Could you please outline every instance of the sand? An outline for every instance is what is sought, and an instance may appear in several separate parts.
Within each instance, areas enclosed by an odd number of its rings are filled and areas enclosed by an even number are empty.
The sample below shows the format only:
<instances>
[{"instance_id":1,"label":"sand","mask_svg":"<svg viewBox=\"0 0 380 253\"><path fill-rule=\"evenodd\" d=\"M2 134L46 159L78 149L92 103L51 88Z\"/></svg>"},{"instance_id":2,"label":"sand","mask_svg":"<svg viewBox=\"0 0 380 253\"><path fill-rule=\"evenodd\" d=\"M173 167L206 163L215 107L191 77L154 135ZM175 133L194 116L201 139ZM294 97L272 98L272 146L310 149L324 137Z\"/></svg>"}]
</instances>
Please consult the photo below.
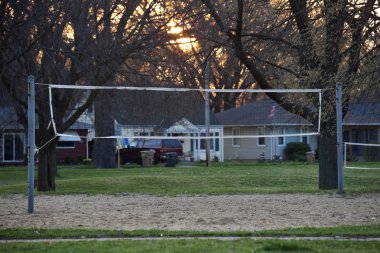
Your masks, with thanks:
<instances>
[{"instance_id":1,"label":"sand","mask_svg":"<svg viewBox=\"0 0 380 253\"><path fill-rule=\"evenodd\" d=\"M27 197L20 195L12 195L0 197L0 228L19 228L23 227L42 228L85 228L130 230L143 229L188 230L227 231L237 230L252 231L293 227L379 224L380 220L380 193L373 193L353 195L319 194L262 194L242 195L192 196L164 197L124 193L126 194L88 196L84 195L42 196L35 196L35 211L32 215L27 213Z\"/></svg>"}]
</instances>

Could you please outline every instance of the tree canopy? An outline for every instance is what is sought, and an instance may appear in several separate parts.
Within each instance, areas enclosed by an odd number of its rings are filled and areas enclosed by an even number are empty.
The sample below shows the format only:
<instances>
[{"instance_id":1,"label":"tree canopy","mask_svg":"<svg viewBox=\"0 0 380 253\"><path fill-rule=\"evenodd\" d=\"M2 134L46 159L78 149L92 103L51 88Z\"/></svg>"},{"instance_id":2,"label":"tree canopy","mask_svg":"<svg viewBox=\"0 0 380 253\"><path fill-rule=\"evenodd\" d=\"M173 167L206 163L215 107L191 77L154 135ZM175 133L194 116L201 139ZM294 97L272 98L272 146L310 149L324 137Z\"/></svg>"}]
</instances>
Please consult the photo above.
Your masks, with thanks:
<instances>
[{"instance_id":1,"label":"tree canopy","mask_svg":"<svg viewBox=\"0 0 380 253\"><path fill-rule=\"evenodd\" d=\"M211 88L324 88L324 98L321 134L318 145L329 148L320 149L320 188L335 188L337 175L336 156L336 129L334 88L336 81L344 84L344 104L367 95L376 96L379 90L379 51L380 1L328 0L321 1L309 0L266 1L230 0L225 1L197 0L175 1L156 0L40 1L19 1L0 1L0 86L11 98L20 122L26 127L27 75L34 74L38 83L51 83L93 85L119 85L127 83L131 85L175 85L187 87L199 87L203 85L205 61L209 61L211 66ZM37 146L55 139L39 153L38 190L54 190L56 169L55 149L56 139L50 125L50 113L47 105L48 91L43 85L37 88L38 98L36 108L38 119ZM105 104L113 95L95 91L82 93L66 90L53 92L54 100L54 115L59 133L67 130L94 101L96 97ZM218 112L252 100L239 94L212 94L210 106L213 111ZM267 94L286 109L308 118L308 104L317 102L313 100L298 101L286 99L279 94ZM107 149L109 158L113 153L113 149ZM106 125L103 131L108 131L112 126ZM107 107L100 106L98 112ZM108 123L113 119L103 120ZM315 123L317 118L311 119Z\"/></svg>"},{"instance_id":2,"label":"tree canopy","mask_svg":"<svg viewBox=\"0 0 380 253\"><path fill-rule=\"evenodd\" d=\"M342 82L344 86L344 104L348 103L357 90L375 86L375 81L364 77L378 71L374 64L379 55L379 2L374 0L366 1L337 1L333 0L317 1L298 0L280 1L247 1L243 0L229 1L216 1L202 0L214 23L219 27L219 31L224 34L226 43L230 47L234 49L236 57L240 60L249 71L259 87L263 89L284 88L321 88L325 90L323 108L321 135L319 139L320 153L320 188L337 188L336 126L334 86L336 82ZM267 94L286 109L299 114L306 118L308 114L308 104L314 102L306 100L303 104L298 101L285 100L280 94Z\"/></svg>"}]
</instances>

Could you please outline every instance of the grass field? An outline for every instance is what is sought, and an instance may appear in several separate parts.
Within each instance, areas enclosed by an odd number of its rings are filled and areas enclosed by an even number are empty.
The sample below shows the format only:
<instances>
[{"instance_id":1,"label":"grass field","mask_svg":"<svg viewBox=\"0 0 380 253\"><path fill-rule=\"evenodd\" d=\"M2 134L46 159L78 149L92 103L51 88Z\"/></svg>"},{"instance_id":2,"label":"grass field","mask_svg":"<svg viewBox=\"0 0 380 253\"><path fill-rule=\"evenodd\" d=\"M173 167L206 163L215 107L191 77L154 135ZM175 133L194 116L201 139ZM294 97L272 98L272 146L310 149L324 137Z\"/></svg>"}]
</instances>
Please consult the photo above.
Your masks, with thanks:
<instances>
[{"instance_id":1,"label":"grass field","mask_svg":"<svg viewBox=\"0 0 380 253\"><path fill-rule=\"evenodd\" d=\"M210 168L201 165L181 164L175 168L160 167L144 168L140 166L129 165L118 169L96 169L90 166L59 166L57 181L57 192L47 194L112 194L123 192L162 195L198 195L248 193L264 193L303 192L312 193L335 192L335 190L324 191L318 190L318 165L308 165L300 163L262 164L250 164L242 163L227 164L213 164ZM235 241L224 241L209 239L181 240L142 240L60 242L46 242L0 243L0 252L298 252L380 252L380 241L375 241L303 240L255 240L243 238ZM331 236L380 237L380 224L370 226L352 226L332 228L305 228L252 232L165 231L120 231L61 229L52 230L31 228L27 229L0 229L0 239L70 238L129 237L158 236L162 234L167 237L178 236L302 236ZM345 170L345 190L350 193L380 192L380 170ZM27 194L27 167L0 167L0 194Z\"/></svg>"},{"instance_id":2,"label":"grass field","mask_svg":"<svg viewBox=\"0 0 380 253\"><path fill-rule=\"evenodd\" d=\"M233 252L244 253L266 253L270 252L275 253L281 252L308 253L312 252L331 253L374 253L379 252L380 242L338 241L322 241L298 240L294 241L272 240L257 240L243 239L232 241L228 241L196 239L192 240L146 240L134 241L130 240L104 241L61 242L48 243L44 242L34 243L14 243L0 244L0 252L49 252L60 253L79 252L83 253L90 252L113 252L117 253L124 252L150 252L195 253L203 252L214 253L229 253Z\"/></svg>"},{"instance_id":3,"label":"grass field","mask_svg":"<svg viewBox=\"0 0 380 253\"><path fill-rule=\"evenodd\" d=\"M351 167L361 169L375 169L379 170L380 168L380 163L378 162L347 162L346 165L347 167Z\"/></svg>"},{"instance_id":4,"label":"grass field","mask_svg":"<svg viewBox=\"0 0 380 253\"><path fill-rule=\"evenodd\" d=\"M131 238L136 237L161 237L172 238L181 236L184 237L210 237L215 236L222 237L235 236L233 237L264 236L271 236L275 237L284 236L311 237L329 236L352 237L356 237L360 238L365 237L380 237L380 224L375 225L324 227L316 228L312 227L294 228L273 230L251 231L224 231L220 232L216 231L179 231L157 230L136 230L132 231L124 230L110 230L88 229L43 229L29 228L25 229L21 228L7 229L0 230L0 239L44 239L48 238L52 239L79 238L123 238L127 237Z\"/></svg>"},{"instance_id":5,"label":"grass field","mask_svg":"<svg viewBox=\"0 0 380 253\"><path fill-rule=\"evenodd\" d=\"M125 166L119 169L96 169L90 166L62 166L58 169L57 186L56 194L71 194L75 193L94 194L112 194L120 192L130 192L160 195L177 195L186 194L191 195L204 194L264 193L305 192L303 193L321 192L318 188L318 170L317 165L307 165L302 163L260 164L252 164L238 163L236 164L215 164L209 167L198 165L181 164L175 168L162 167L143 168L137 165ZM380 192L380 170L346 170L344 180L346 191L351 193ZM27 193L27 172L26 167L1 167L0 172L0 194Z\"/></svg>"},{"instance_id":6,"label":"grass field","mask_svg":"<svg viewBox=\"0 0 380 253\"><path fill-rule=\"evenodd\" d=\"M380 245L380 241L353 241L331 240L308 240L304 239L294 240L281 240L275 239L267 240L261 239L255 240L243 238L231 241L215 240L216 239L173 240L129 240L103 241L53 242L0 243L0 252L264 252L339 252L359 252L370 253L379 252ZM52 230L40 229L20 229L0 230L0 239L25 238L31 239L40 238L79 238L140 237L163 236L167 238L175 238L175 236L302 236L350 236L365 237L379 236L380 230L380 225L373 225L371 226L348 226L332 228L306 228L264 231L256 232L226 232L168 231L122 231L71 229L62 230L56 229Z\"/></svg>"}]
</instances>

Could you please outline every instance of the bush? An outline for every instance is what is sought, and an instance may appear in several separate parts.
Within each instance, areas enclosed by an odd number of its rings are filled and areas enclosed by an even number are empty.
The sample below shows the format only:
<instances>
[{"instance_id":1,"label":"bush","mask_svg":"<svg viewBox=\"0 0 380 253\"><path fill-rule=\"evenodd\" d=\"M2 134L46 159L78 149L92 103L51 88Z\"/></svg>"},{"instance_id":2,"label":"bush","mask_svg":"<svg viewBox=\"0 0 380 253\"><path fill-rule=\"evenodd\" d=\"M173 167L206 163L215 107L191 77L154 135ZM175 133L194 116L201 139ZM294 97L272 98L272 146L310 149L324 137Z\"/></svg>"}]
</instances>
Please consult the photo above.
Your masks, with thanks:
<instances>
[{"instance_id":1,"label":"bush","mask_svg":"<svg viewBox=\"0 0 380 253\"><path fill-rule=\"evenodd\" d=\"M369 147L364 147L364 156L366 161L372 162L376 162L380 161L380 147L376 146L367 146ZM379 143L372 142L369 144L377 144Z\"/></svg>"},{"instance_id":2,"label":"bush","mask_svg":"<svg viewBox=\"0 0 380 253\"><path fill-rule=\"evenodd\" d=\"M63 161L65 165L72 165L73 163L72 158L70 156L66 156L64 159L64 161Z\"/></svg>"},{"instance_id":3,"label":"bush","mask_svg":"<svg viewBox=\"0 0 380 253\"><path fill-rule=\"evenodd\" d=\"M77 156L76 164L83 164L84 159L83 156Z\"/></svg>"},{"instance_id":4,"label":"bush","mask_svg":"<svg viewBox=\"0 0 380 253\"><path fill-rule=\"evenodd\" d=\"M308 144L300 142L289 142L284 150L285 155L287 160L298 161L306 161L306 152L310 152L310 148Z\"/></svg>"},{"instance_id":5,"label":"bush","mask_svg":"<svg viewBox=\"0 0 380 253\"><path fill-rule=\"evenodd\" d=\"M92 159L88 159L90 158L86 159L88 158L84 159L82 163L84 165L88 165L92 163Z\"/></svg>"}]
</instances>

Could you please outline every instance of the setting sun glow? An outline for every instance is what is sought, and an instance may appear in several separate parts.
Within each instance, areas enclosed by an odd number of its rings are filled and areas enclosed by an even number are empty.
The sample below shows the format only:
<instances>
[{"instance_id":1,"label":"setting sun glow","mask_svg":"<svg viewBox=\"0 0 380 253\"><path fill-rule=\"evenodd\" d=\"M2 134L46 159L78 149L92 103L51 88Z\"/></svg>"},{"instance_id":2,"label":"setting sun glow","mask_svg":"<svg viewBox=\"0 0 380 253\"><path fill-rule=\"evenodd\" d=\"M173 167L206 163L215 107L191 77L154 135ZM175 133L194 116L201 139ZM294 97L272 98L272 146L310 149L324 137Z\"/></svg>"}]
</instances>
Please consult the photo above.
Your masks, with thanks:
<instances>
[{"instance_id":1,"label":"setting sun glow","mask_svg":"<svg viewBox=\"0 0 380 253\"><path fill-rule=\"evenodd\" d=\"M173 44L175 44L184 52L190 52L199 48L199 46L196 39L192 37L182 37L183 28L179 26L178 25L176 22L172 21L168 24L169 30L168 28L168 32L169 34L178 35L179 38L175 40L169 41Z\"/></svg>"}]
</instances>

